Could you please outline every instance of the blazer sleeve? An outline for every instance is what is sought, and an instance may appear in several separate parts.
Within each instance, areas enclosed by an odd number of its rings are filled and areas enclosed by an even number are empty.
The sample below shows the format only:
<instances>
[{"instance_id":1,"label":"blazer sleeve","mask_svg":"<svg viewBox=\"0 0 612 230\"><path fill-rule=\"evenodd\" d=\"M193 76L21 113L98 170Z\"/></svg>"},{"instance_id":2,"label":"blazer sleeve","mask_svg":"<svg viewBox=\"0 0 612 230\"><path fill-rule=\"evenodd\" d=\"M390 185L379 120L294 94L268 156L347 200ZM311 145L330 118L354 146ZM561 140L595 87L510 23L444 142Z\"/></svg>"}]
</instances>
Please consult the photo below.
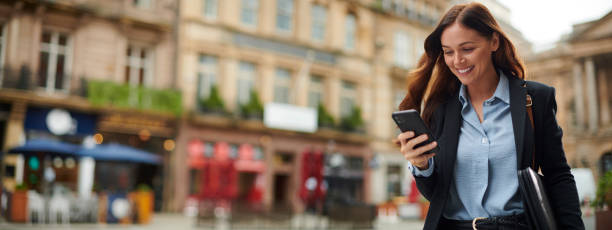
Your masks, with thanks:
<instances>
[{"instance_id":1,"label":"blazer sleeve","mask_svg":"<svg viewBox=\"0 0 612 230\"><path fill-rule=\"evenodd\" d=\"M433 198L435 189L437 184L439 173L438 173L441 162L439 162L439 157L434 156L433 158L434 162L433 167L433 172L430 176L426 177L415 176L417 187L421 194L429 201ZM430 123L430 128L438 141L438 143L441 143L440 136L441 136L444 120L444 105L439 105L436 109L433 115L432 119Z\"/></svg>"},{"instance_id":2,"label":"blazer sleeve","mask_svg":"<svg viewBox=\"0 0 612 230\"><path fill-rule=\"evenodd\" d=\"M562 144L562 130L559 126L556 119L557 104L555 98L555 90L551 87L547 87L545 98L545 108L542 112L541 122L540 126L536 125L541 131L537 133L536 144L538 157L538 161L544 176L544 181L550 201L550 205L554 212L557 224L559 229L584 229L584 224L581 217L581 212L578 199L576 184L566 159Z\"/></svg>"}]
</instances>

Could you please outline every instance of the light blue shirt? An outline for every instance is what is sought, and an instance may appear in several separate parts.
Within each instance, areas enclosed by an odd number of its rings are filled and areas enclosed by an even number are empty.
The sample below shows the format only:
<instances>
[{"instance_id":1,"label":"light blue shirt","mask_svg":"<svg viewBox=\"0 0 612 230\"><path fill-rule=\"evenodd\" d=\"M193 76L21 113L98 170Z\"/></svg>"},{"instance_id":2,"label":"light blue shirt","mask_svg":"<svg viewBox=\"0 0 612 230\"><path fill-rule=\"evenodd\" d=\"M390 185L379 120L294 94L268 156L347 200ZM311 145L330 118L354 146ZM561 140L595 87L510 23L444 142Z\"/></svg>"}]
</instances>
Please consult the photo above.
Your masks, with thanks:
<instances>
[{"instance_id":1,"label":"light blue shirt","mask_svg":"<svg viewBox=\"0 0 612 230\"><path fill-rule=\"evenodd\" d=\"M464 220L470 220L476 217L504 216L518 214L523 212L523 207L518 189L517 166L517 157L510 108L510 102L509 85L507 77L500 71L500 79L493 96L485 101L483 105L483 122L481 123L469 100L465 86L461 85L459 99L462 105L462 122L457 151L457 157L454 170L454 178L451 182L449 197L442 215L447 219ZM414 176L429 177L433 172L434 164L433 157L429 161L430 168L422 171L415 167L409 166Z\"/></svg>"}]
</instances>

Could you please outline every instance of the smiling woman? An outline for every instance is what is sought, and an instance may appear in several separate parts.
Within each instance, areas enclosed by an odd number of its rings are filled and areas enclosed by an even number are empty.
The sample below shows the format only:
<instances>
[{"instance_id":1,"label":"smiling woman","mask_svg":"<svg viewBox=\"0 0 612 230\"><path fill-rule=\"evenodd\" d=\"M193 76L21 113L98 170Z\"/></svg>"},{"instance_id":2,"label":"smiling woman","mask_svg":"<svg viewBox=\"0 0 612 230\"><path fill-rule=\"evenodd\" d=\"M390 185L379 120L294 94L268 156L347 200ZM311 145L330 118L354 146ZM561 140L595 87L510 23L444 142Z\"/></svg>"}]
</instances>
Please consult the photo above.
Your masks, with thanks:
<instances>
[{"instance_id":1,"label":"smiling woman","mask_svg":"<svg viewBox=\"0 0 612 230\"><path fill-rule=\"evenodd\" d=\"M412 129L398 135L402 153L409 162L409 168L414 176L419 190L431 203L424 229L532 229L536 226L531 222L520 192L517 170L530 167L541 170L545 176L544 183L559 229L584 229L579 206L575 182L565 158L561 140L562 132L555 119L556 103L553 88L536 82L525 81L525 70L514 46L486 7L478 3L456 5L448 10L425 41L425 51L410 78L408 93L400 105L400 110L414 109L422 113L422 118L429 126L436 142L418 147L425 140L430 139L424 134L416 138ZM533 113L532 124L527 119L527 105ZM440 149L428 153L438 145ZM533 99L527 103L528 96Z\"/></svg>"}]
</instances>

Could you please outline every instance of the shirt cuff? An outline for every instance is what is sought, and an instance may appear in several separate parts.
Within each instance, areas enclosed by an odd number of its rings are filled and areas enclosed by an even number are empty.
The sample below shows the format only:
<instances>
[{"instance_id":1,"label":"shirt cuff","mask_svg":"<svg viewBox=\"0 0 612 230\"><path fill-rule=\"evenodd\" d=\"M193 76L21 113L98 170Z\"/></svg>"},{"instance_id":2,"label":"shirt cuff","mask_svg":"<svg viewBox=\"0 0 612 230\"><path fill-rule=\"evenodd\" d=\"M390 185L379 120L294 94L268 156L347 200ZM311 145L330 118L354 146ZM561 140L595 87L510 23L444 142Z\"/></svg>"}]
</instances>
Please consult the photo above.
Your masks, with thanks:
<instances>
[{"instance_id":1,"label":"shirt cuff","mask_svg":"<svg viewBox=\"0 0 612 230\"><path fill-rule=\"evenodd\" d=\"M408 163L408 167L409 169L415 177L430 177L433 172L434 166L434 162L433 157L428 160L428 168L424 170L421 170L414 166L409 162Z\"/></svg>"}]
</instances>

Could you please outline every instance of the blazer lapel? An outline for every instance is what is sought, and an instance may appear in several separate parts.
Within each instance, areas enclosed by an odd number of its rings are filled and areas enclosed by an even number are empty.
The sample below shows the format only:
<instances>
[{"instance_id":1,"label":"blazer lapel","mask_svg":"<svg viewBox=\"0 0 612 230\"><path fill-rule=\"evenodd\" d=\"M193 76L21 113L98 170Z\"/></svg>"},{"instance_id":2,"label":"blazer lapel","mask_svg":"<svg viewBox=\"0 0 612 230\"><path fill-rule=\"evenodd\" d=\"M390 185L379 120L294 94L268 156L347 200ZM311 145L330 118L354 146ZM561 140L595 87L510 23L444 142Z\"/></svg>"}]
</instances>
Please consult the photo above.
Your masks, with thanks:
<instances>
[{"instance_id":1,"label":"blazer lapel","mask_svg":"<svg viewBox=\"0 0 612 230\"><path fill-rule=\"evenodd\" d=\"M443 164L441 168L442 178L447 178L447 184L450 184L450 178L454 171L455 161L456 163L457 153L458 141L460 133L460 128L462 123L461 108L462 108L461 103L458 98L458 89L457 91L448 103L445 112L444 124L447 125L444 129L444 133L442 135L445 139L445 145L443 153L446 153L444 157Z\"/></svg>"},{"instance_id":2,"label":"blazer lapel","mask_svg":"<svg viewBox=\"0 0 612 230\"><path fill-rule=\"evenodd\" d=\"M510 107L511 111L512 123L514 133L516 149L517 153L517 166L520 170L523 161L524 153L524 146L526 114L526 109L525 105L526 101L526 89L522 85L524 81L513 76L508 76L510 88Z\"/></svg>"}]
</instances>

